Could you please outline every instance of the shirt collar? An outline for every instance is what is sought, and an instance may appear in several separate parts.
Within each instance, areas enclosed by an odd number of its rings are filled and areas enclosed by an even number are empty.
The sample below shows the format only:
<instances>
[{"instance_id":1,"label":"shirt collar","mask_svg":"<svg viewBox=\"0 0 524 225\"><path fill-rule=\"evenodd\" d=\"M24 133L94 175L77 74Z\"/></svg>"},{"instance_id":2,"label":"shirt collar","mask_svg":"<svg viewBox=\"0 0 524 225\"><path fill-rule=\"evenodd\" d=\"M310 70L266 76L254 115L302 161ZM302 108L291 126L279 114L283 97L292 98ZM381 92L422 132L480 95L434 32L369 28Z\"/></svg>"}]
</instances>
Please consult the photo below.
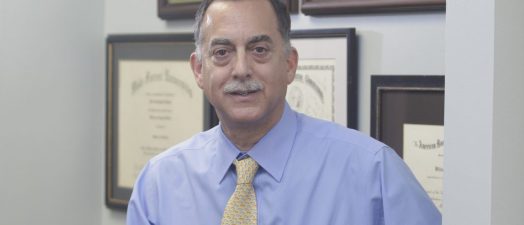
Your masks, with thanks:
<instances>
[{"instance_id":1,"label":"shirt collar","mask_svg":"<svg viewBox=\"0 0 524 225\"><path fill-rule=\"evenodd\" d=\"M247 154L257 162L259 166L269 173L277 182L280 182L286 165L293 146L297 129L297 120L295 112L291 110L286 102L283 114L279 122L256 144L253 147ZM223 132L222 129L217 129L217 150L214 162L214 170L217 174L215 182L220 183L226 174L235 158L237 157L240 151L227 137Z\"/></svg>"}]
</instances>

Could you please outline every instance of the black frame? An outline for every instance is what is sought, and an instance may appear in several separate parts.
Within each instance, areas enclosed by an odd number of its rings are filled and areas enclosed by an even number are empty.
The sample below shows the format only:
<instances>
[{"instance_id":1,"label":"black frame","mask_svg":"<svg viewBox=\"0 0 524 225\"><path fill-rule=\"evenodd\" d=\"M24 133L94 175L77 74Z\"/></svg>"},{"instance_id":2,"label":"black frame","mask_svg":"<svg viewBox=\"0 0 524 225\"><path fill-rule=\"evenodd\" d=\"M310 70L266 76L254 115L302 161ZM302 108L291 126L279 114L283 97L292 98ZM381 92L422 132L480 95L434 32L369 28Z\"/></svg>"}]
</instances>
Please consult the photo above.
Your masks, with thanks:
<instances>
[{"instance_id":1,"label":"black frame","mask_svg":"<svg viewBox=\"0 0 524 225\"><path fill-rule=\"evenodd\" d=\"M119 99L118 92L118 84L120 76L117 65L118 61L124 59L142 59L153 60L158 59L165 60L172 56L165 52L173 49L163 50L159 53L158 47L152 48L154 44L188 43L188 46L193 44L193 34L152 34L150 35L111 35L106 38L106 73L107 77L106 90L106 183L106 205L112 208L118 208L123 209L127 207L128 201L131 195L132 189L118 186L116 182L119 174L118 167L118 119L119 114L118 103ZM212 106L204 99L204 124L203 131L219 123ZM141 46L146 51L129 50L131 46Z\"/></svg>"},{"instance_id":2,"label":"black frame","mask_svg":"<svg viewBox=\"0 0 524 225\"><path fill-rule=\"evenodd\" d=\"M340 29L328 29L306 30L297 30L291 31L290 36L291 39L320 39L327 38L342 37L347 39L347 49L343 49L347 52L347 59L346 63L347 67L347 101L347 110L346 108L347 116L347 127L357 129L358 125L358 87L357 70L358 72L357 63L357 46L356 33L354 28L342 28ZM316 46L310 46L313 48ZM300 59L300 53L299 55L299 61Z\"/></svg>"},{"instance_id":3,"label":"black frame","mask_svg":"<svg viewBox=\"0 0 524 225\"><path fill-rule=\"evenodd\" d=\"M421 10L445 10L446 0L375 0L371 1L367 0L303 0L301 8L302 12L307 15L325 15L342 14L384 12L397 12Z\"/></svg>"},{"instance_id":4,"label":"black frame","mask_svg":"<svg viewBox=\"0 0 524 225\"><path fill-rule=\"evenodd\" d=\"M383 142L393 148L401 158L403 155L403 124L408 123L419 124L444 125L444 82L445 80L443 75L416 75L412 76L394 75L371 75L371 136L378 140Z\"/></svg>"},{"instance_id":5,"label":"black frame","mask_svg":"<svg viewBox=\"0 0 524 225\"><path fill-rule=\"evenodd\" d=\"M157 0L157 11L158 17L164 20L188 19L193 19L198 8L201 2L191 3L184 3L172 4L168 3L168 0ZM298 13L298 0L282 0L288 7L290 13Z\"/></svg>"}]
</instances>

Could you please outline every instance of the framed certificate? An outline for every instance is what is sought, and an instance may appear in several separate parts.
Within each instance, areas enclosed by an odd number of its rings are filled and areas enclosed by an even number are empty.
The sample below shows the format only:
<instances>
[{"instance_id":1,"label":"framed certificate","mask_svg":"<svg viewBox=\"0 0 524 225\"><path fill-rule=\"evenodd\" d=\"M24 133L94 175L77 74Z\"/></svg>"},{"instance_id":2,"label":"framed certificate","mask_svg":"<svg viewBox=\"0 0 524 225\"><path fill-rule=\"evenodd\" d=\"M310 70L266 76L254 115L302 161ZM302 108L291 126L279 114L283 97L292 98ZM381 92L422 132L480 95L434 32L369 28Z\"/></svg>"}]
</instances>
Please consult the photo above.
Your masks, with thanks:
<instances>
[{"instance_id":1,"label":"framed certificate","mask_svg":"<svg viewBox=\"0 0 524 225\"><path fill-rule=\"evenodd\" d=\"M380 76L372 75L371 80L371 97L371 136L383 142L393 148L405 161L438 208L442 210L442 191L444 147L444 76Z\"/></svg>"},{"instance_id":2,"label":"framed certificate","mask_svg":"<svg viewBox=\"0 0 524 225\"><path fill-rule=\"evenodd\" d=\"M316 118L332 121L348 127L357 128L357 88L356 65L356 50L355 29L350 28L346 29L306 30L291 31L291 43L297 50L299 55L299 59L297 71L294 81L289 85L286 100L294 110Z\"/></svg>"},{"instance_id":3,"label":"framed certificate","mask_svg":"<svg viewBox=\"0 0 524 225\"><path fill-rule=\"evenodd\" d=\"M136 178L141 169L150 158L163 151L169 147L188 138L198 132L205 130L218 123L213 109L205 99L203 93L196 84L188 60L191 53L194 49L192 34L181 34L173 35L119 35L109 36L106 43L107 55L107 100L106 133L106 202L107 206L126 208Z\"/></svg>"},{"instance_id":4,"label":"framed certificate","mask_svg":"<svg viewBox=\"0 0 524 225\"><path fill-rule=\"evenodd\" d=\"M157 7L158 16L162 19L166 20L183 19L187 19L194 18L197 10L202 0L157 0Z\"/></svg>"},{"instance_id":5,"label":"framed certificate","mask_svg":"<svg viewBox=\"0 0 524 225\"><path fill-rule=\"evenodd\" d=\"M195 17L195 14L202 0L157 0L157 8L158 16L162 19L166 20L185 19L191 19ZM298 13L298 0L282 0L287 6L291 13Z\"/></svg>"},{"instance_id":6,"label":"framed certificate","mask_svg":"<svg viewBox=\"0 0 524 225\"><path fill-rule=\"evenodd\" d=\"M304 14L311 15L347 14L352 13L382 12L401 11L426 10L441 10L445 9L446 0L375 0L371 1L367 0L303 0L301 9Z\"/></svg>"}]
</instances>

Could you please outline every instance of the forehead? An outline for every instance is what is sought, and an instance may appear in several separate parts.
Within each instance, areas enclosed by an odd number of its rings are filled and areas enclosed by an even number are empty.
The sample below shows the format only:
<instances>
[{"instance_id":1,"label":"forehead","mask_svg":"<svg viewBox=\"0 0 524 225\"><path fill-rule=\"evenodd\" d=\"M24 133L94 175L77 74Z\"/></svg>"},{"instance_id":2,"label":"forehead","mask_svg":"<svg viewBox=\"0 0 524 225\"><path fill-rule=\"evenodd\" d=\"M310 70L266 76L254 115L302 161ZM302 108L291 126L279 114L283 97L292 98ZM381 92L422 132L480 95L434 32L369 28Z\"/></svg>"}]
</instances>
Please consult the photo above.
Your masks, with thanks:
<instances>
[{"instance_id":1,"label":"forehead","mask_svg":"<svg viewBox=\"0 0 524 225\"><path fill-rule=\"evenodd\" d=\"M263 35L269 36L273 39L277 39L279 36L278 25L275 13L269 1L265 0L245 0L235 1L228 0L224 1L214 1L209 7L204 16L201 29L204 41L210 41L213 37L228 38L249 38L254 36Z\"/></svg>"}]
</instances>

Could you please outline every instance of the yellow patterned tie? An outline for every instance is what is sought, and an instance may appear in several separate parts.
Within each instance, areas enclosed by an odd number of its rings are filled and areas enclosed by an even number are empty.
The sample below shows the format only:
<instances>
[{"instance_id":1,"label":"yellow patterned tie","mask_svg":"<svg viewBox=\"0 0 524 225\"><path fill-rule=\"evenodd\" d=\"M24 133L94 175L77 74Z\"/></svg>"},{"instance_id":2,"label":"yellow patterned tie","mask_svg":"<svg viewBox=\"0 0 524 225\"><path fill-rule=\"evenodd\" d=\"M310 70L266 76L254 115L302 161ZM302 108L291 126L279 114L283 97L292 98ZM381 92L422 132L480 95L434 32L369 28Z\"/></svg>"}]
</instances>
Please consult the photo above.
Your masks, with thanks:
<instances>
[{"instance_id":1,"label":"yellow patterned tie","mask_svg":"<svg viewBox=\"0 0 524 225\"><path fill-rule=\"evenodd\" d=\"M235 165L237 173L237 183L236 188L229 200L224 211L224 213L221 224L224 225L257 225L257 209L255 192L252 183L254 177L258 168L257 162L248 156L247 158L240 160L235 160L233 164Z\"/></svg>"}]
</instances>

